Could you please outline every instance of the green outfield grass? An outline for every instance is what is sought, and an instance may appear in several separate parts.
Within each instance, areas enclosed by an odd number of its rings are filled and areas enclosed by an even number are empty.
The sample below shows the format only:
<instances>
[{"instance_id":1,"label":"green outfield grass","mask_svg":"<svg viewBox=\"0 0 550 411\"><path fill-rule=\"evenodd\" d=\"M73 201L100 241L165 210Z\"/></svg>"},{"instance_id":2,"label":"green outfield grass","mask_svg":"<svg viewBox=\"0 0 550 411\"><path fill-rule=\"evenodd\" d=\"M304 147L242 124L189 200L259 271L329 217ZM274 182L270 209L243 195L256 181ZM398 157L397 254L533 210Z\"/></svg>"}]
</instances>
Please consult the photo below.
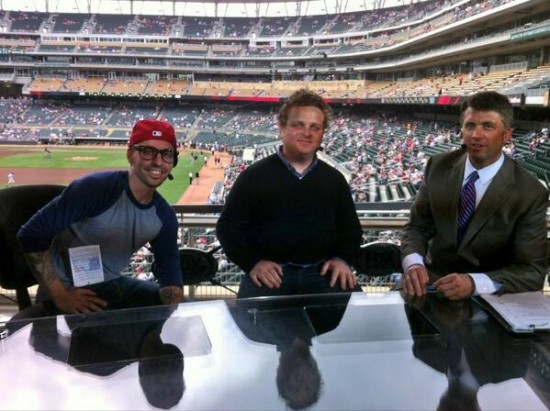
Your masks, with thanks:
<instances>
[{"instance_id":1,"label":"green outfield grass","mask_svg":"<svg viewBox=\"0 0 550 411\"><path fill-rule=\"evenodd\" d=\"M51 154L50 158L44 158L44 153L43 149L38 149L34 147L30 148L7 149L2 147L2 151L13 151L14 154L0 158L0 166L15 168L85 168L93 169L118 168L125 168L128 164L125 154L125 150L119 148L107 149L60 148L58 147L50 148Z\"/></svg>"},{"instance_id":2,"label":"green outfield grass","mask_svg":"<svg viewBox=\"0 0 550 411\"><path fill-rule=\"evenodd\" d=\"M64 147L58 146L50 147L51 154L50 158L44 158L44 148L39 146L27 146L23 147L1 146L0 151L5 152L13 151L13 155L0 156L0 167L11 168L17 175L17 168L35 168L68 169L72 168L96 170L111 169L127 169L126 148L102 148ZM193 164L192 157L186 153L180 155L178 165L173 170L174 180L165 182L158 190L170 204L176 204L189 185L188 173L192 171L193 175L201 168L200 162Z\"/></svg>"}]
</instances>

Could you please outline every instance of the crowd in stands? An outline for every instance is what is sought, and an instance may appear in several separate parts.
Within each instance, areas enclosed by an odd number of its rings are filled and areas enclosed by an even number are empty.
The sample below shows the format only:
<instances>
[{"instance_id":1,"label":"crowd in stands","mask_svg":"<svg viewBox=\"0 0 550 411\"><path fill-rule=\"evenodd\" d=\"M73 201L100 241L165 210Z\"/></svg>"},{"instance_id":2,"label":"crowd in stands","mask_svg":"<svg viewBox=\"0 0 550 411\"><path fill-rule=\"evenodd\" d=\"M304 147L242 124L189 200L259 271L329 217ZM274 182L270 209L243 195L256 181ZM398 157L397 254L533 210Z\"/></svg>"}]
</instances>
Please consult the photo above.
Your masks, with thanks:
<instances>
[{"instance_id":1,"label":"crowd in stands","mask_svg":"<svg viewBox=\"0 0 550 411\"><path fill-rule=\"evenodd\" d=\"M102 137L125 145L129 129L135 121L141 118L160 118L174 123L181 143L189 147L215 151L226 150L234 153L234 162L230 165L224 164L226 171L224 195L229 191L236 175L251 162L243 158L244 148L255 148L255 160L274 152L279 145L274 106L257 107L246 104L179 105L141 102L99 103L81 101L76 103L21 98L17 99L0 99L0 115L3 120L0 133L0 143L57 142L47 140L50 135L71 137L71 143L85 136L89 144L97 136L97 144L106 144ZM455 149L461 145L457 122L423 120L402 113L369 111L343 107L335 109L332 126L325 135L321 156L340 166L348 178L356 201L400 201L410 199L418 188L427 158L436 152ZM516 129L513 143L505 147L505 154L534 163L541 162L542 170L534 169L542 180L550 176L550 162L545 163L550 145L547 124L537 129ZM216 202L223 202L223 197L216 192Z\"/></svg>"},{"instance_id":2,"label":"crowd in stands","mask_svg":"<svg viewBox=\"0 0 550 411\"><path fill-rule=\"evenodd\" d=\"M144 34L170 35L172 26L177 23L177 18L173 17L159 16L141 16L139 23L139 33Z\"/></svg>"},{"instance_id":3,"label":"crowd in stands","mask_svg":"<svg viewBox=\"0 0 550 411\"><path fill-rule=\"evenodd\" d=\"M254 68L271 70L270 56L326 55L335 56L391 46L507 4L513 0L474 0L467 2L452 0L431 0L410 5L358 12L282 18L213 18L185 17L39 13L6 11L0 12L0 20L8 37L3 37L5 50L22 48L39 50L75 53L69 60L93 66L118 65L131 66L148 65L153 70L160 66L164 68L183 66L190 67L199 75L203 68L208 68L209 57L227 56L235 59L225 61L223 67L239 69L245 67L238 57L245 55L265 57L265 61L254 61ZM336 85L315 87L315 91L327 98L354 99L383 98L389 96L411 97L462 96L481 90L523 93L527 90L541 93L550 83L547 64L535 69L526 61L511 69L496 65L472 68L465 72L445 71L421 78L415 77L405 78L398 74L394 81L357 80L353 86L333 81ZM229 84L225 82L205 81L190 82L173 78L159 80L148 78L95 78L90 83L67 77L55 78L52 71L47 78L37 76L26 88L29 93L72 92L112 95L173 97L178 96L219 96L223 97L272 96L285 97L289 92L273 82L261 84L250 78L250 83ZM43 38L23 35L33 31L41 33L113 33L158 35L159 39L115 43L110 42L54 41L49 35ZM505 26L493 27L474 33L468 38L451 37L445 44L438 43L414 53L431 53L435 50L458 46L498 34L511 33L521 29L515 22ZM360 34L333 42L291 41L295 37L345 32ZM0 60L10 63L35 62L31 53L7 53L0 55ZM223 41L227 33L248 40L263 36L284 36L285 41L245 42ZM304 81L331 79L331 73L305 74ZM540 13L532 18L532 24L547 23L548 13ZM188 37L194 36L221 40L207 42L187 41ZM186 60L172 57L185 55L206 57L202 59ZM367 61L359 60L346 60L352 67ZM392 61L382 58L386 65ZM160 38L169 35L171 40Z\"/></svg>"},{"instance_id":4,"label":"crowd in stands","mask_svg":"<svg viewBox=\"0 0 550 411\"><path fill-rule=\"evenodd\" d=\"M410 200L420 185L425 165L429 156L437 152L457 149L460 145L460 135L457 124L440 121L422 121L397 115L360 115L343 111L337 113L334 124L325 136L321 157L343 166L348 175L354 198L357 202L394 201ZM538 154L533 151L536 146L545 157L550 147L547 127L538 130L516 131L516 141L503 148L506 155L527 161ZM238 174L252 162L243 158L240 150L236 150L233 163L226 168L226 176L224 186L224 196L228 193ZM278 143L275 141L269 144L254 145L255 157L253 161L275 152ZM246 114L249 124L257 124L260 119L264 125L275 119L264 115L259 117L257 112L251 111ZM219 111L214 111L213 116L221 116L227 120L224 128L240 123L222 116ZM550 161L545 168L546 177L550 176ZM211 143L207 142L201 147L209 148ZM223 203L223 197L217 197L218 203ZM203 109L202 115L210 114ZM238 147L229 145L228 150Z\"/></svg>"},{"instance_id":5,"label":"crowd in stands","mask_svg":"<svg viewBox=\"0 0 550 411\"><path fill-rule=\"evenodd\" d=\"M229 98L233 96L246 97L286 97L295 89L301 87L309 88L326 98L345 99L365 99L395 97L414 97L465 96L480 90L493 90L505 94L515 91L520 94L530 90L543 92L550 83L550 66L546 65L535 68L528 68L526 64L495 65L488 71L480 71L473 73L443 73L428 77L406 78L393 81L353 80L331 81L327 80L305 81L276 81L266 82L250 80L241 82L223 81L193 81L178 79L164 79L152 80L144 77L136 79L108 79L96 77L74 79L36 76L27 88L31 93L54 92L77 92L92 95L135 96L145 95L149 97L216 96Z\"/></svg>"},{"instance_id":6,"label":"crowd in stands","mask_svg":"<svg viewBox=\"0 0 550 411\"><path fill-rule=\"evenodd\" d=\"M397 117L389 118L373 117L354 122L350 117L341 117L325 136L322 158L333 160L345 155L349 159L342 163L349 174L349 181L355 202L399 201L411 200L419 186L423 177L423 171L429 156L438 152L458 149L460 145L460 135L456 125L401 119ZM521 159L528 165L533 155L533 146L543 149L546 157L550 146L547 127L541 130L517 133L516 140L504 148L504 153L514 158ZM236 156L232 165L226 169L224 194L227 195L237 177L251 162L244 161L241 157ZM256 150L256 160L276 151L276 146ZM547 185L550 174L550 161L546 161L544 171L546 179L540 178Z\"/></svg>"},{"instance_id":7,"label":"crowd in stands","mask_svg":"<svg viewBox=\"0 0 550 411\"><path fill-rule=\"evenodd\" d=\"M353 42L336 43L334 48L328 53L338 54L356 51L377 49L405 41L441 27L508 3L513 0L482 0L465 3L454 0L434 0L421 2L405 6L347 13L294 17L267 17L260 19L204 18L180 16L176 17L162 16L95 15L85 14L53 14L34 12L3 12L3 20L8 23L7 31L16 33L20 32L67 33L85 32L87 34L138 34L193 38L219 38L241 36L241 38L270 37L283 37L288 38L343 33L371 33L361 39L355 38ZM301 51L288 49L287 52L293 54L305 54ZM248 53L247 47L242 47L240 53ZM55 24L47 24L53 20Z\"/></svg>"},{"instance_id":8,"label":"crowd in stands","mask_svg":"<svg viewBox=\"0 0 550 411\"><path fill-rule=\"evenodd\" d=\"M218 26L224 37L250 36L253 32L260 36L302 36L310 34L335 34L343 32L358 32L408 24L426 18L442 9L452 9L453 5L460 2L453 0L436 0L423 2L407 6L357 12L297 17L272 17L239 19L230 17L218 19L181 16L175 17L143 15L136 21L133 16L123 15L83 14L53 13L54 25L49 29L55 33L80 32L87 23L92 27L88 34L132 34L137 29L139 33L168 35L173 32L175 27L184 27L184 32L179 34L189 37L211 37ZM10 32L28 32L37 31L52 19L49 13L17 11L4 11L2 18L11 22ZM467 8L473 12L478 12L504 3L511 0L488 0Z\"/></svg>"},{"instance_id":9,"label":"crowd in stands","mask_svg":"<svg viewBox=\"0 0 550 411\"><path fill-rule=\"evenodd\" d=\"M127 31L127 27L134 18L134 16L124 15L102 14L97 14L95 17L95 25L94 29L97 34L123 34Z\"/></svg>"},{"instance_id":10,"label":"crowd in stands","mask_svg":"<svg viewBox=\"0 0 550 411\"><path fill-rule=\"evenodd\" d=\"M320 155L324 159L328 159L344 166L347 173L354 198L356 202L395 201L410 200L421 182L423 169L427 160L426 147L442 146L446 149L455 148L459 145L450 142L451 130L445 130L435 133L438 137L445 135L444 139L433 138L434 133L416 134L417 127L423 122L401 120L397 118L385 118L377 116L358 118L341 114L324 138L323 150ZM236 156L232 165L226 169L225 189L224 193L226 196L237 177L250 163ZM254 161L276 151L276 144L265 147L256 147L256 156ZM401 192L387 196L383 192L384 188L391 185L398 187ZM458 143L455 132L453 132L455 143Z\"/></svg>"}]
</instances>

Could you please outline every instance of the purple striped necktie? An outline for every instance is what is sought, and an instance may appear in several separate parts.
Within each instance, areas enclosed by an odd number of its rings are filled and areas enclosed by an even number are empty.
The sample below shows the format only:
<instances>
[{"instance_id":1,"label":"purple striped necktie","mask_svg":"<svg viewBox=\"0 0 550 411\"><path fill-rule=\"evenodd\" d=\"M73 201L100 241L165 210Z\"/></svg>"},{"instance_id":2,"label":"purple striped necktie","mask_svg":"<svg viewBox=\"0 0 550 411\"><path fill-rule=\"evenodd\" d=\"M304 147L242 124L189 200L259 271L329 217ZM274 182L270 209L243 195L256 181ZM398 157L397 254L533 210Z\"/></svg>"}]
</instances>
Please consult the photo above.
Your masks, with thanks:
<instances>
[{"instance_id":1,"label":"purple striped necktie","mask_svg":"<svg viewBox=\"0 0 550 411\"><path fill-rule=\"evenodd\" d=\"M476 197L475 182L479 177L477 171L473 171L467 178L466 184L462 187L459 206L458 227L458 238L459 242L462 240L463 236L475 210L476 202Z\"/></svg>"}]
</instances>

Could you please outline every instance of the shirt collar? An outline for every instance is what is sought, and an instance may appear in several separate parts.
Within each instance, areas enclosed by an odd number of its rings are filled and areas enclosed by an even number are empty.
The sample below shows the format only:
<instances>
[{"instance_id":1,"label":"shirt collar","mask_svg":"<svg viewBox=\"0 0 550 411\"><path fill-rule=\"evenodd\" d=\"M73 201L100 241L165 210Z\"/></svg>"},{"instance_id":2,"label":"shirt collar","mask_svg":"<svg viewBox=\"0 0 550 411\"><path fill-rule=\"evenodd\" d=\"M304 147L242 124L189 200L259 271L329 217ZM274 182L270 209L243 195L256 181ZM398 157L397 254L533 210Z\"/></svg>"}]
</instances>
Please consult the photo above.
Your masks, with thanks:
<instances>
[{"instance_id":1,"label":"shirt collar","mask_svg":"<svg viewBox=\"0 0 550 411\"><path fill-rule=\"evenodd\" d=\"M478 171L480 183L484 185L491 181L500 169L504 162L504 154L501 154L498 160L490 165L480 169L476 170L470 161L468 156L465 163L465 169L463 181L465 181L472 171Z\"/></svg>"},{"instance_id":2,"label":"shirt collar","mask_svg":"<svg viewBox=\"0 0 550 411\"><path fill-rule=\"evenodd\" d=\"M283 148L282 144L278 149L277 154L280 159L290 172L300 179L302 179L316 167L318 163L318 159L316 154L315 154L312 162L309 167L305 169L303 173L299 173L292 165L284 156L282 153L283 149Z\"/></svg>"}]
</instances>

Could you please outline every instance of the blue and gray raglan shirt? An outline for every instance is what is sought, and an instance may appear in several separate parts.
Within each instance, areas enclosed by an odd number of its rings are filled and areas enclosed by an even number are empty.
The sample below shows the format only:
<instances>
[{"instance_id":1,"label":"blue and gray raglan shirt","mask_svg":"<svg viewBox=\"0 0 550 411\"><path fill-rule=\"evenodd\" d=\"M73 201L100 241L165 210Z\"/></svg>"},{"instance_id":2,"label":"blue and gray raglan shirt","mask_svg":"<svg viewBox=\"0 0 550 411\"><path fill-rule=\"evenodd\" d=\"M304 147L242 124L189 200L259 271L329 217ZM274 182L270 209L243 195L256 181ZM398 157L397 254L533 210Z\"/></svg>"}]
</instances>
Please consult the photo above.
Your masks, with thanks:
<instances>
[{"instance_id":1,"label":"blue and gray raglan shirt","mask_svg":"<svg viewBox=\"0 0 550 411\"><path fill-rule=\"evenodd\" d=\"M150 204L140 204L134 197L130 189L128 171L107 171L88 175L74 181L57 197L35 214L18 232L17 238L24 253L41 252L51 248L55 266L63 282L72 285L72 278L68 254L68 248L91 245L99 245L102 259L105 281L120 277L122 272L128 265L134 252L149 242L154 255L157 267L156 273L160 287L183 285L177 242L178 225L176 216L171 206L156 192Z\"/></svg>"}]
</instances>

